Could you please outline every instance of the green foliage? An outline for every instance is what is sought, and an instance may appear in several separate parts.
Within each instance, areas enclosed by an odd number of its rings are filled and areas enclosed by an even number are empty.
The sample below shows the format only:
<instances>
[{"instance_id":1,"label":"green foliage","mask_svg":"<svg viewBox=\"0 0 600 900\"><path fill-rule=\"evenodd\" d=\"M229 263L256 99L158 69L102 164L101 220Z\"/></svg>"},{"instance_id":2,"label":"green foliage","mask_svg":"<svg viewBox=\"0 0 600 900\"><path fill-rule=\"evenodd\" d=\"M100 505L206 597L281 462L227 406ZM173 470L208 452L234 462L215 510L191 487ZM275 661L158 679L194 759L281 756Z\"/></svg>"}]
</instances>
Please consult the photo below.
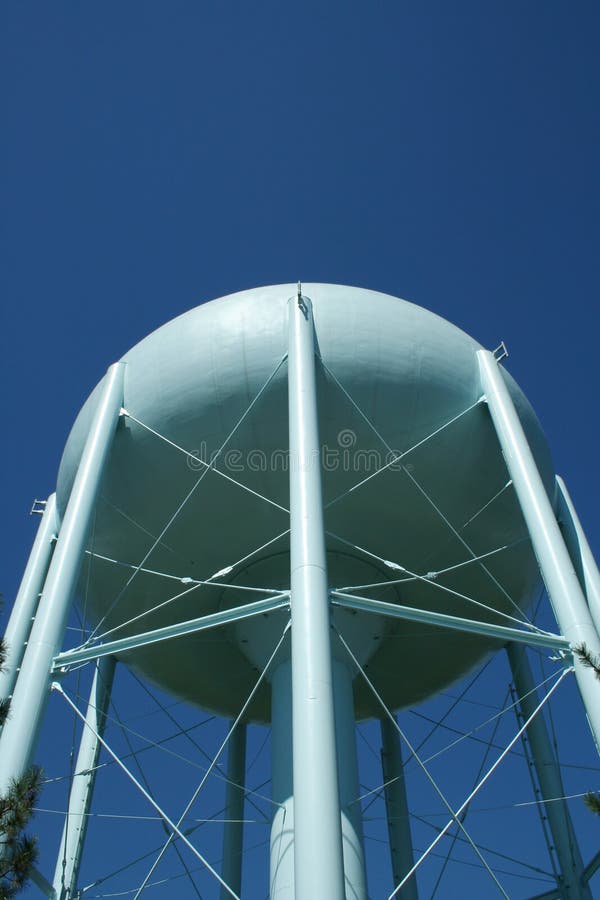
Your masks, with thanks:
<instances>
[{"instance_id":1,"label":"green foliage","mask_svg":"<svg viewBox=\"0 0 600 900\"><path fill-rule=\"evenodd\" d=\"M594 656L583 642L582 644L573 648L573 652L577 656L584 666L590 668L594 671L596 678L600 679L600 660ZM590 791L584 795L584 802L590 811L600 816L600 792Z\"/></svg>"},{"instance_id":2,"label":"green foliage","mask_svg":"<svg viewBox=\"0 0 600 900\"><path fill-rule=\"evenodd\" d=\"M2 700L0 703L0 728L3 726L8 716L10 705L10 700ZM0 673L3 669L6 656L6 646L4 640L0 637Z\"/></svg>"},{"instance_id":3,"label":"green foliage","mask_svg":"<svg viewBox=\"0 0 600 900\"><path fill-rule=\"evenodd\" d=\"M597 815L600 815L600 793L591 791L584 795L584 801L586 805L591 811Z\"/></svg>"},{"instance_id":4,"label":"green foliage","mask_svg":"<svg viewBox=\"0 0 600 900\"><path fill-rule=\"evenodd\" d=\"M594 657L584 642L581 645L573 647L573 651L585 667L591 668L594 672L596 677L600 680L600 660Z\"/></svg>"},{"instance_id":5,"label":"green foliage","mask_svg":"<svg viewBox=\"0 0 600 900\"><path fill-rule=\"evenodd\" d=\"M36 840L24 832L32 813L40 788L41 774L37 767L31 767L20 779L13 781L6 795L0 798L0 849L1 853L0 868L0 900L13 897L24 887L37 857Z\"/></svg>"},{"instance_id":6,"label":"green foliage","mask_svg":"<svg viewBox=\"0 0 600 900\"><path fill-rule=\"evenodd\" d=\"M7 700L0 700L0 728L4 723L8 716L10 705L10 700L6 699Z\"/></svg>"},{"instance_id":7,"label":"green foliage","mask_svg":"<svg viewBox=\"0 0 600 900\"><path fill-rule=\"evenodd\" d=\"M12 782L7 793L0 797L0 900L7 900L23 890L37 857L36 839L26 834L25 830L30 819L40 789L41 779L41 770L36 767L31 767L19 779ZM0 703L0 727L9 715L9 702ZM4 642L0 640L0 670L4 661L6 652Z\"/></svg>"}]
</instances>

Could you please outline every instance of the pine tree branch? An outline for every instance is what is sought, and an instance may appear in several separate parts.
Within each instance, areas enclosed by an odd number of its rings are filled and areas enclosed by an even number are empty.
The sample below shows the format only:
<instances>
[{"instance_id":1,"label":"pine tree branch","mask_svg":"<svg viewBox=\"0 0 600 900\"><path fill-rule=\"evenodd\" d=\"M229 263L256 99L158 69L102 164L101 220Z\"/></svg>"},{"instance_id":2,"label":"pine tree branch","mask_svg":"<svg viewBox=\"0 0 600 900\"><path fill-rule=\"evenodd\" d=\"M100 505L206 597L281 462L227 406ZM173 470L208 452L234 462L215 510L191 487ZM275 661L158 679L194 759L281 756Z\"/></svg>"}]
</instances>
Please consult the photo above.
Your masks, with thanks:
<instances>
[{"instance_id":1,"label":"pine tree branch","mask_svg":"<svg viewBox=\"0 0 600 900\"><path fill-rule=\"evenodd\" d=\"M10 699L6 698L8 699L0 700L0 727L3 725L8 717L10 708Z\"/></svg>"},{"instance_id":2,"label":"pine tree branch","mask_svg":"<svg viewBox=\"0 0 600 900\"><path fill-rule=\"evenodd\" d=\"M573 652L579 659L584 666L590 668L594 671L596 678L600 679L600 659L593 656L591 652L585 643L573 647Z\"/></svg>"},{"instance_id":3,"label":"pine tree branch","mask_svg":"<svg viewBox=\"0 0 600 900\"><path fill-rule=\"evenodd\" d=\"M0 796L0 900L10 900L25 887L38 855L36 839L26 835L25 829L31 817L40 790L42 774L38 767L32 766L19 778L13 780L4 796ZM5 722L9 712L10 700L2 700L0 704L0 726ZM6 658L6 645L3 638L0 638L0 671L2 671Z\"/></svg>"},{"instance_id":4,"label":"pine tree branch","mask_svg":"<svg viewBox=\"0 0 600 900\"><path fill-rule=\"evenodd\" d=\"M584 802L590 811L596 814L596 815L600 815L600 793L598 792L590 791L584 795Z\"/></svg>"},{"instance_id":5,"label":"pine tree branch","mask_svg":"<svg viewBox=\"0 0 600 900\"><path fill-rule=\"evenodd\" d=\"M32 766L19 778L12 781L6 794L0 798L0 900L9 900L22 890L26 884L38 853L36 839L26 834L25 829L31 817L41 787L42 773L38 767Z\"/></svg>"}]
</instances>

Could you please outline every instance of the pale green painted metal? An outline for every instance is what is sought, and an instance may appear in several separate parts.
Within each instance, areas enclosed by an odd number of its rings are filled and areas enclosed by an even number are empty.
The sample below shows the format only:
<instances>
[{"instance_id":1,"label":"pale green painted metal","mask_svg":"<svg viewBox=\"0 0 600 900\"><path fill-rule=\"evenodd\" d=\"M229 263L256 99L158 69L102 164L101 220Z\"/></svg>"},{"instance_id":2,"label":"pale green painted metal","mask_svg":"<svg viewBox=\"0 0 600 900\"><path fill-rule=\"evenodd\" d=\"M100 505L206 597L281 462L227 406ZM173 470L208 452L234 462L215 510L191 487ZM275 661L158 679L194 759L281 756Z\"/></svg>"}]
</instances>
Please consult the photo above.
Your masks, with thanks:
<instances>
[{"instance_id":1,"label":"pale green painted metal","mask_svg":"<svg viewBox=\"0 0 600 900\"><path fill-rule=\"evenodd\" d=\"M294 759L297 829L294 900L313 900L317 894L340 900L344 895L338 786L346 775L334 737L350 727L351 714L339 722L340 710L349 704L338 700L332 674L325 548L319 465L313 322L310 300L281 302L290 292L280 286L243 293L194 310L145 339L128 353L127 404L138 417L186 448L197 434L210 433L219 442L247 404L285 350L285 331L290 326L289 402L291 459L313 462L290 472L292 542L292 614L296 646L294 661ZM72 432L61 465L58 491L63 527L30 643L18 688L21 700L34 698L26 724L0 747L0 776L17 773L20 759L28 758L40 717L49 671L117 652L139 651L136 663L166 688L187 697L177 679L179 646L188 663L198 667L187 681L194 700L230 712L231 684L255 677L242 648L232 639L222 660L223 684L214 688L203 674L215 672L208 641L200 653L194 640L154 650L152 645L288 606L287 594L274 606L246 606L180 622L157 619L166 625L148 633L55 655L74 588L90 516L120 406L124 401L122 363L120 401L106 382L115 377L115 366L87 403ZM360 289L315 284L320 353L394 447L408 447L475 402L480 393L475 342L448 323L404 301ZM352 609L479 634L482 640L440 661L436 686L443 686L490 649L490 640L512 640L569 652L569 637L535 633L338 593L332 603ZM98 505L95 547L110 557L119 541L132 558L141 558L137 542L147 540L142 528L132 533L110 509L110 497L137 514L135 489L127 493L139 459L154 462L148 434L140 436L128 422L121 430L105 472L103 499ZM504 469L488 418L477 409L467 438L459 433L425 471L424 482L439 477L439 459L451 460L462 488L455 508L444 508L451 520L464 521L463 511L478 509L491 472L490 485ZM230 527L227 542L208 516L201 522L195 512L178 522L178 549L202 574L241 556L247 545L247 520L234 503L226 509ZM378 557L395 559L401 537L404 563L411 566L413 531L389 527L386 487L374 479L368 490L371 503L380 509L376 528L359 513L352 520L354 544L374 542ZM503 404L514 412L513 401L529 437L547 488L551 472L547 450L536 419L520 391L507 375L510 394ZM286 420L281 378L274 385L275 401L242 450L259 445L264 454L282 446L278 424ZM161 522L190 473L183 463L143 501L154 504L150 520ZM102 620L115 593L108 588L111 579L95 567L89 586L89 611L93 621ZM152 607L159 579L136 596L136 584L118 607L121 620L107 620L106 629L116 628L141 601ZM533 559L528 558L510 591L522 607L531 599ZM321 404L322 416L334 438L347 423L338 397ZM274 533L274 509L258 511L252 526L260 540ZM429 658L425 649L407 644L406 666L418 681L420 660ZM208 488L202 507L220 516L224 509ZM154 566L166 570L170 550L157 545ZM503 580L517 570L508 558L498 562ZM265 492L281 487L271 472L263 474ZM281 572L274 567L270 577L279 590ZM360 874L351 874L362 900ZM408 519L420 510L411 498ZM509 524L518 531L521 519L518 513ZM395 692L403 680L389 678ZM148 479L142 463L138 477ZM268 717L268 704L258 716Z\"/></svg>"},{"instance_id":2,"label":"pale green painted metal","mask_svg":"<svg viewBox=\"0 0 600 900\"><path fill-rule=\"evenodd\" d=\"M584 876L585 881L589 883L593 877L600 868L600 852L599 850L585 869ZM550 891L535 895L531 900L562 900L560 890L555 889Z\"/></svg>"},{"instance_id":3,"label":"pale green painted metal","mask_svg":"<svg viewBox=\"0 0 600 900\"><path fill-rule=\"evenodd\" d=\"M600 575L597 564L563 479L559 476L555 476L558 490L558 519L563 528L565 541L587 600L591 615L597 630L600 634Z\"/></svg>"},{"instance_id":4,"label":"pale green painted metal","mask_svg":"<svg viewBox=\"0 0 600 900\"><path fill-rule=\"evenodd\" d=\"M56 893L53 887L41 872L35 867L33 867L30 872L30 879L49 900L56 900Z\"/></svg>"},{"instance_id":5,"label":"pale green painted metal","mask_svg":"<svg viewBox=\"0 0 600 900\"><path fill-rule=\"evenodd\" d=\"M6 656L0 676L0 701L9 698L12 694L17 677L18 670L22 662L48 569L52 557L53 545L57 529L56 514L56 495L52 494L48 499L43 514L5 632L4 637L6 648Z\"/></svg>"},{"instance_id":6,"label":"pale green painted metal","mask_svg":"<svg viewBox=\"0 0 600 900\"><path fill-rule=\"evenodd\" d=\"M600 657L600 639L593 623L588 606L520 421L496 359L490 352L481 350L478 354L482 385L490 413L525 520L559 628L573 646L584 644L596 658ZM598 682L592 669L584 665L575 653L573 662L576 677L596 746L600 754L600 704L598 700Z\"/></svg>"},{"instance_id":7,"label":"pale green painted metal","mask_svg":"<svg viewBox=\"0 0 600 900\"><path fill-rule=\"evenodd\" d=\"M557 760L553 750L544 718L540 713L532 719L527 730L536 772L544 803L545 814L550 828L562 877L561 892L565 900L592 900L592 895L588 886L583 883L584 866L574 832L567 804L563 798L565 793ZM524 720L529 719L540 703L525 648L516 644L508 644L507 652L518 700Z\"/></svg>"},{"instance_id":8,"label":"pale green painted metal","mask_svg":"<svg viewBox=\"0 0 600 900\"><path fill-rule=\"evenodd\" d=\"M369 612L374 614L448 628L454 630L481 635L503 641L514 641L570 653L571 649L570 641L561 636L543 632L527 631L491 623L486 623L423 609L418 609L371 599L332 590L331 595L334 604L359 611Z\"/></svg>"},{"instance_id":9,"label":"pale green painted metal","mask_svg":"<svg viewBox=\"0 0 600 900\"><path fill-rule=\"evenodd\" d=\"M52 662L52 673L57 672L72 666L105 656L122 654L142 647L199 632L289 607L289 592L284 593L245 605L202 616L195 619L100 644L64 652L57 655Z\"/></svg>"},{"instance_id":10,"label":"pale green painted metal","mask_svg":"<svg viewBox=\"0 0 600 900\"><path fill-rule=\"evenodd\" d=\"M211 459L272 375L266 392L228 445L218 461L222 470L283 507L288 507L288 472L276 463L288 454L286 364L290 285L277 285L241 292L200 306L165 324L128 351L125 408L154 434L125 417L116 436L95 515L94 552L113 559L142 560L178 504L205 469L195 469L193 455ZM383 465L389 448L400 451L419 445L403 462L416 465L413 475L434 498L450 522L464 522L488 504L507 479L492 424L482 404L476 341L447 321L411 303L382 293L341 285L312 284L303 288L311 298L320 354L332 376L319 375L320 442L336 454L334 466L324 465L323 486L327 503L375 470L353 469L361 452L377 453ZM419 572L425 546L432 571L465 559L465 549L447 529L448 541L439 539L446 527L400 467L378 476L326 511L327 528L385 560L398 560L408 569ZM171 572L174 561L171 545L190 568L183 574L205 579L284 531L287 515L210 472L151 555L151 569ZM234 633L217 646L208 634L136 650L135 668L175 695L232 717L254 682L254 663ZM395 642L383 636L370 652L386 684L387 696L394 707L413 703L451 683L494 647L459 635L453 654L426 653L427 632L415 622L406 644L405 664L414 673L411 679L397 678ZM498 546L498 532L511 548L488 563L490 569L519 607L525 608L537 593L539 574L529 545L523 541L523 521L512 491L506 492L461 532L477 556ZM107 631L168 599L168 582L139 573L111 609L131 573L94 558L81 591L89 621ZM99 396L96 389L80 413L65 447L56 490L59 513L64 511L81 450ZM491 605L510 613L514 607L477 563L457 570L452 576L455 589L471 597L485 593ZM512 379L510 387L548 488L555 480L547 445L532 409ZM288 585L289 568L286 538L256 561L264 563L258 584L280 591ZM152 627L163 627L199 615L197 595L192 593L153 613ZM403 604L439 606L436 594L419 584L402 588ZM367 689L356 680L355 700L360 718L379 714ZM207 613L222 609L224 597L217 587L202 589ZM271 718L266 690L252 708L252 718L266 723ZM328 539L328 569L332 577L341 545ZM343 394L340 384L384 439L380 439ZM189 459L157 437L156 432L191 453ZM458 597L446 611L468 616ZM127 510L128 520L114 509ZM218 666L223 677L212 677Z\"/></svg>"},{"instance_id":11,"label":"pale green painted metal","mask_svg":"<svg viewBox=\"0 0 600 900\"><path fill-rule=\"evenodd\" d=\"M188 838L189 829L186 833L180 828L158 803L152 795L130 771L119 756L107 743L102 736L96 734L98 741L121 770L156 812L167 828L169 833L169 839L167 847L176 836L198 860L205 869L209 871L220 884L228 890L219 874ZM60 683L55 681L52 685L52 689L60 694L76 716L85 723L86 719L73 701L65 692ZM231 891L227 892L236 900L241 900Z\"/></svg>"},{"instance_id":12,"label":"pale green painted metal","mask_svg":"<svg viewBox=\"0 0 600 900\"><path fill-rule=\"evenodd\" d=\"M291 601L294 822L294 868L295 900L315 900L318 896L330 900L345 900L342 835L340 817L330 633L330 616L321 483L320 444L318 428L314 332L311 301L299 293L289 300L289 344L288 367L290 479L290 594Z\"/></svg>"},{"instance_id":13,"label":"pale green painted metal","mask_svg":"<svg viewBox=\"0 0 600 900\"><path fill-rule=\"evenodd\" d=\"M595 855L590 863L586 866L585 875L588 880L590 880L600 868L600 850Z\"/></svg>"},{"instance_id":14,"label":"pale green painted metal","mask_svg":"<svg viewBox=\"0 0 600 900\"><path fill-rule=\"evenodd\" d=\"M355 802L361 793L359 776L352 681L355 671L349 660L342 661L334 656L332 663L337 753L337 764L340 801L345 887L346 900L368 900L367 888L361 803Z\"/></svg>"},{"instance_id":15,"label":"pale green painted metal","mask_svg":"<svg viewBox=\"0 0 600 900\"><path fill-rule=\"evenodd\" d=\"M241 897L242 887L242 863L244 824L244 794L246 759L247 728L245 723L239 723L229 738L228 744L226 797L224 815L224 826L221 877L234 893ZM221 886L220 896L221 900L227 900L229 893Z\"/></svg>"},{"instance_id":16,"label":"pale green painted metal","mask_svg":"<svg viewBox=\"0 0 600 900\"><path fill-rule=\"evenodd\" d=\"M274 804L270 841L270 900L296 900L294 847L295 839L295 807L298 799L293 787L292 696L292 681L290 659L278 666L272 678L273 716L271 736L272 782L271 796ZM352 674L345 662L334 657L332 661L337 752L337 762L344 869L345 894L346 900L366 900L367 896L361 807L356 801L360 793L352 688ZM313 812L313 828L320 830L318 821L321 811L320 804Z\"/></svg>"},{"instance_id":17,"label":"pale green painted metal","mask_svg":"<svg viewBox=\"0 0 600 900\"><path fill-rule=\"evenodd\" d=\"M390 853L394 885L399 884L405 876L414 866L414 859L410 820L400 738L398 731L387 716L380 720L381 739L382 743L381 754ZM398 900L418 900L417 878L413 876L397 894Z\"/></svg>"},{"instance_id":18,"label":"pale green painted metal","mask_svg":"<svg viewBox=\"0 0 600 900\"><path fill-rule=\"evenodd\" d=\"M124 363L117 363L110 367L103 382L99 399L62 523L37 613L13 695L14 713L7 721L0 737L0 793L5 793L12 778L18 778L29 765L35 747L50 684L50 673L53 659L62 640L82 560L91 519L103 472L117 425L123 400Z\"/></svg>"},{"instance_id":19,"label":"pale green painted metal","mask_svg":"<svg viewBox=\"0 0 600 900\"><path fill-rule=\"evenodd\" d=\"M116 662L114 657L105 657L97 662L92 683L85 721L70 790L67 813L57 859L53 885L57 900L74 900L78 896L77 887L79 873L97 772L96 768L101 747L100 738L104 731L106 715L110 700Z\"/></svg>"},{"instance_id":20,"label":"pale green painted metal","mask_svg":"<svg viewBox=\"0 0 600 900\"><path fill-rule=\"evenodd\" d=\"M278 665L271 678L271 698L272 714L271 737L271 797L273 805L270 835L270 853L269 896L270 900L294 900L294 810L292 757L293 753L292 740L292 717L291 662L289 658Z\"/></svg>"}]
</instances>

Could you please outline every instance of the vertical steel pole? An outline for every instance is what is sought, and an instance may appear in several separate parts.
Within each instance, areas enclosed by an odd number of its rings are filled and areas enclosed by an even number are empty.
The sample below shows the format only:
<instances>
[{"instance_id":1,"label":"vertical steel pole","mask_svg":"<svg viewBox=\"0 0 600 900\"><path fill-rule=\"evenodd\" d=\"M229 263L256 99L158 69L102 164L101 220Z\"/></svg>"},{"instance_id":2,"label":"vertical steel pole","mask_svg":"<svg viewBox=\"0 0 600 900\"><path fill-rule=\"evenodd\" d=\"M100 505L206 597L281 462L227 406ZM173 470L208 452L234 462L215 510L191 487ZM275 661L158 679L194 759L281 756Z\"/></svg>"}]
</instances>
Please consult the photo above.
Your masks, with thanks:
<instances>
[{"instance_id":1,"label":"vertical steel pole","mask_svg":"<svg viewBox=\"0 0 600 900\"><path fill-rule=\"evenodd\" d=\"M295 821L294 858L296 900L314 900L318 897L330 900L344 900L344 881L331 658L330 621L321 485L320 445L318 430L314 330L311 302L299 292L289 303L289 347L288 370L289 402L291 593L294 816Z\"/></svg>"},{"instance_id":2,"label":"vertical steel pole","mask_svg":"<svg viewBox=\"0 0 600 900\"><path fill-rule=\"evenodd\" d=\"M345 663L334 657L332 664L333 677L337 752L338 779L341 813L345 891L346 900L367 900L367 894L362 815L361 803L357 801L360 794L360 787L358 767L352 679L353 674Z\"/></svg>"},{"instance_id":3,"label":"vertical steel pole","mask_svg":"<svg viewBox=\"0 0 600 900\"><path fill-rule=\"evenodd\" d=\"M272 678L272 796L275 805L271 833L271 864L270 900L294 900L294 806L297 801L292 795L292 749L291 684L290 661L279 665ZM335 708L338 777L341 812L345 893L347 900L367 900L366 878L364 859L361 809L357 799L360 795L356 745L352 675L345 663L334 658L332 662Z\"/></svg>"},{"instance_id":4,"label":"vertical steel pole","mask_svg":"<svg viewBox=\"0 0 600 900\"><path fill-rule=\"evenodd\" d=\"M96 768L101 746L98 736L103 734L108 707L110 699L115 667L115 657L105 656L97 661L86 714L86 718L77 758L75 772L70 791L68 808L59 851L53 884L57 900L73 900L77 895L77 882L96 777Z\"/></svg>"},{"instance_id":5,"label":"vertical steel pole","mask_svg":"<svg viewBox=\"0 0 600 900\"><path fill-rule=\"evenodd\" d=\"M48 693L51 665L63 636L80 568L90 523L102 475L123 402L124 363L115 363L108 371L103 382L94 416L75 478L38 609L13 696L13 713L5 724L0 740L0 794L5 792L12 778L18 778L29 765L36 742Z\"/></svg>"},{"instance_id":6,"label":"vertical steel pole","mask_svg":"<svg viewBox=\"0 0 600 900\"><path fill-rule=\"evenodd\" d=\"M271 797L274 804L270 838L270 900L294 900L294 809L292 760L293 756L292 743L292 709L291 664L289 659L276 667L271 679L271 755L272 777Z\"/></svg>"},{"instance_id":7,"label":"vertical steel pole","mask_svg":"<svg viewBox=\"0 0 600 900\"><path fill-rule=\"evenodd\" d=\"M592 621L588 607L522 426L496 360L491 352L482 350L478 354L482 386L488 406L523 515L560 630L573 646L585 644L595 657L600 657L600 639ZM574 656L575 674L597 748L600 754L600 706L597 680L593 671Z\"/></svg>"},{"instance_id":8,"label":"vertical steel pole","mask_svg":"<svg viewBox=\"0 0 600 900\"><path fill-rule=\"evenodd\" d=\"M246 758L246 725L240 722L229 739L228 746L225 822L224 828L221 877L237 896L241 896L242 868L244 803L245 797L244 793ZM228 900L231 895L221 886L221 900Z\"/></svg>"},{"instance_id":9,"label":"vertical steel pole","mask_svg":"<svg viewBox=\"0 0 600 900\"><path fill-rule=\"evenodd\" d=\"M381 755L390 851L393 879L394 885L399 884L407 873L413 868L414 860L406 787L403 767L400 737L389 718L385 717L380 720L381 739L382 743ZM398 900L418 900L417 882L414 875L397 894Z\"/></svg>"},{"instance_id":10,"label":"vertical steel pole","mask_svg":"<svg viewBox=\"0 0 600 900\"><path fill-rule=\"evenodd\" d=\"M530 723L527 732L533 754L535 768L544 803L545 810L563 880L561 887L565 900L592 900L591 892L582 879L584 867L566 802L562 799L564 792L560 771L552 746L544 718L540 712ZM520 706L524 719L530 718L538 707L539 701L525 647L520 644L512 643L507 646L507 653Z\"/></svg>"},{"instance_id":11,"label":"vertical steel pole","mask_svg":"<svg viewBox=\"0 0 600 900\"><path fill-rule=\"evenodd\" d=\"M589 609L597 631L600 635L600 575L596 562L573 504L564 482L560 476L555 476L558 489L558 519L563 528L563 533L566 544L577 572L581 579L581 585L587 598Z\"/></svg>"},{"instance_id":12,"label":"vertical steel pole","mask_svg":"<svg viewBox=\"0 0 600 900\"><path fill-rule=\"evenodd\" d=\"M12 694L17 677L17 673L25 652L25 647L30 635L35 615L52 555L53 545L57 528L55 502L57 497L53 494L48 498L42 517L5 632L6 656L4 668L0 675L0 701L9 698Z\"/></svg>"}]
</instances>

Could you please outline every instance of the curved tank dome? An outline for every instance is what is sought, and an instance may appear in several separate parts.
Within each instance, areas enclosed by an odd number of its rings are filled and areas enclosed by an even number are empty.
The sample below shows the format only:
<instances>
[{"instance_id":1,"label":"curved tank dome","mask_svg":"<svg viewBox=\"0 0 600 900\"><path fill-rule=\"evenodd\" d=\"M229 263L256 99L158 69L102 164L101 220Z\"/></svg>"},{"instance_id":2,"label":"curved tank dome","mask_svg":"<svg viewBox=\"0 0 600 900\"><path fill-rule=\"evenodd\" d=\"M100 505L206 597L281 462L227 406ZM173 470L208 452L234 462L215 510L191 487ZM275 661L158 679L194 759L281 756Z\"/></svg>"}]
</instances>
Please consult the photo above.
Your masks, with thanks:
<instances>
[{"instance_id":1,"label":"curved tank dome","mask_svg":"<svg viewBox=\"0 0 600 900\"><path fill-rule=\"evenodd\" d=\"M247 290L201 305L159 328L125 354L124 408L105 473L79 585L79 603L98 634L120 637L260 599L259 589L289 589L288 478L287 338L289 301L297 286L281 285ZM379 292L334 285L306 284L302 292L312 300L319 359L317 364L321 457L329 579L332 589L346 587L364 596L509 624L506 616L521 617L539 584L538 570L481 391L476 353L481 346L458 328L421 307ZM180 638L126 653L121 659L172 693L228 716L239 712L288 615L280 610L260 619ZM500 644L496 641L423 625L336 610L336 626L359 651L370 676L392 709L414 704L449 684ZM96 389L83 407L70 434L60 466L57 493L59 515L63 514L98 394ZM548 448L533 410L511 376L503 372L549 494L553 486L553 470ZM363 718L379 712L362 678L354 678L356 714ZM264 685L251 708L252 719L264 721L270 717L270 690Z\"/></svg>"}]
</instances>

